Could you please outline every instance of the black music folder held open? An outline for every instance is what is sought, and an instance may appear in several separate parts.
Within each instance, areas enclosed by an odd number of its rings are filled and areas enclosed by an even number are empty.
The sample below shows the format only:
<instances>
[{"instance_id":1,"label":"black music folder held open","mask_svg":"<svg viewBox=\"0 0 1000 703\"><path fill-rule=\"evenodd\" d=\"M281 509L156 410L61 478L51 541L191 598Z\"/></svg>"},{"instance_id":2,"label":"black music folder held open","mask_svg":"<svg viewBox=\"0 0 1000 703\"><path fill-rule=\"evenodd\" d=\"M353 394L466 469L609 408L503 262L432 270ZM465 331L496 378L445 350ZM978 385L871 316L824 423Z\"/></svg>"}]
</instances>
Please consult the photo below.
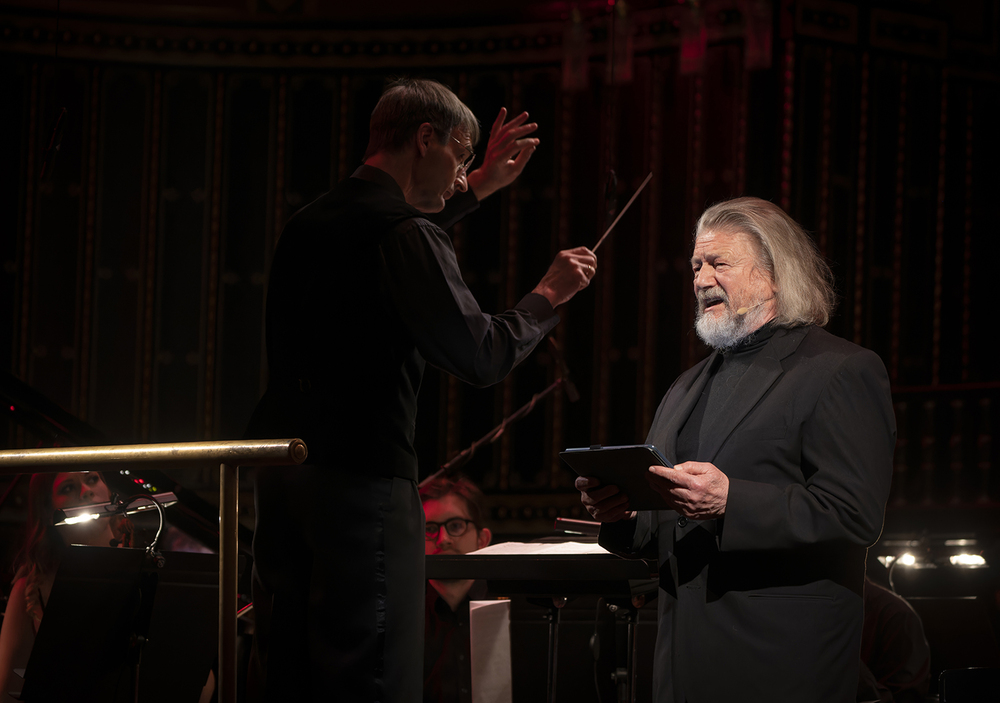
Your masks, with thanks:
<instances>
[{"instance_id":1,"label":"black music folder held open","mask_svg":"<svg viewBox=\"0 0 1000 703\"><path fill-rule=\"evenodd\" d=\"M649 467L654 465L672 467L671 463L666 460L654 445L626 445L607 447L570 448L560 453L560 457L580 476L597 478L604 484L615 485L628 496L629 508L633 510L663 510L670 509L662 497L651 486L648 480Z\"/></svg>"}]
</instances>

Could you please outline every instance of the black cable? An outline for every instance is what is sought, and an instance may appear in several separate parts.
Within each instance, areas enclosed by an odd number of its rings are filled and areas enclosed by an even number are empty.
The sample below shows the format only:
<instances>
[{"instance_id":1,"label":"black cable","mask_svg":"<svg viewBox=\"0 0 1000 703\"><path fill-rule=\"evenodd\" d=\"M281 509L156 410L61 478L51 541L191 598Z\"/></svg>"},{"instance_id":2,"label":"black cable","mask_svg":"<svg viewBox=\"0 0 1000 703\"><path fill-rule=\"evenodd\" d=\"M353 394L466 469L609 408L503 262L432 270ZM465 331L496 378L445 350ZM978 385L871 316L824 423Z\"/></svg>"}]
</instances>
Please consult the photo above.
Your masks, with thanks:
<instances>
[{"instance_id":1,"label":"black cable","mask_svg":"<svg viewBox=\"0 0 1000 703\"><path fill-rule=\"evenodd\" d=\"M599 597L595 609L594 632L590 642L593 659L593 675L596 694L598 703L603 703L603 700L599 678L600 641L599 630L600 617L603 603L603 599Z\"/></svg>"},{"instance_id":2,"label":"black cable","mask_svg":"<svg viewBox=\"0 0 1000 703\"><path fill-rule=\"evenodd\" d=\"M903 552L895 556L889 566L887 571L890 590L894 593L898 595L898 593L895 588L893 578L893 573L898 563L901 556L907 552Z\"/></svg>"}]
</instances>

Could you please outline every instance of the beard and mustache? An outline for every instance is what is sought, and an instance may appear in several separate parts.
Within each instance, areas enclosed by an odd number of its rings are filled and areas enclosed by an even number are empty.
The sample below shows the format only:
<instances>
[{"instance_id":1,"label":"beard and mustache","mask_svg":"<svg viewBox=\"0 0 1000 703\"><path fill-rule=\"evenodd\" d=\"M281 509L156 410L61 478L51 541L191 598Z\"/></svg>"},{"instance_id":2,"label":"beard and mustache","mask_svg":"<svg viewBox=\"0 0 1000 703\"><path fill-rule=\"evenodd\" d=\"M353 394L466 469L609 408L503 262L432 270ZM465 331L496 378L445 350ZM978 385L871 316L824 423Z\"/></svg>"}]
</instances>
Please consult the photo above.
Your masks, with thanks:
<instances>
[{"instance_id":1,"label":"beard and mustache","mask_svg":"<svg viewBox=\"0 0 1000 703\"><path fill-rule=\"evenodd\" d=\"M742 315L738 314L731 304L728 294L720 285L696 292L697 302L695 329L700 339L707 345L717 350L724 351L735 347L761 326L759 319L768 310L759 303L749 307L747 312ZM715 303L722 303L724 307L723 314L706 315L706 309Z\"/></svg>"}]
</instances>

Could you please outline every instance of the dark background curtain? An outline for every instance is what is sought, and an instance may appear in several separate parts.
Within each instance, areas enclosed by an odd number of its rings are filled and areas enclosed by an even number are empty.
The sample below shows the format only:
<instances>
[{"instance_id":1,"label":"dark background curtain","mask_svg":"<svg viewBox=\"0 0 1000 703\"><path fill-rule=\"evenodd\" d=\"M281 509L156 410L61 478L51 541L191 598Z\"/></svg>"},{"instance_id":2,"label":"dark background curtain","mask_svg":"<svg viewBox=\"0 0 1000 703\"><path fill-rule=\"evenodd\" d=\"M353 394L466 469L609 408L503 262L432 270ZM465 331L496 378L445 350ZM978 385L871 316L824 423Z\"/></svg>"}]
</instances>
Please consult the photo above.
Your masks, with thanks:
<instances>
[{"instance_id":1,"label":"dark background curtain","mask_svg":"<svg viewBox=\"0 0 1000 703\"><path fill-rule=\"evenodd\" d=\"M599 252L600 273L592 286L565 307L555 335L583 398L576 404L554 395L471 460L465 471L489 493L495 532L545 533L554 517L581 515L571 476L556 456L564 447L641 441L668 383L707 352L691 331L690 236L695 219L712 202L746 193L776 201L813 233L836 273L840 304L829 330L878 352L889 369L900 430L887 532L932 529L996 535L1000 480L997 464L998 372L993 277L1000 252L994 204L999 159L998 2L877 2L722 0L618 3L459 3L350 5L309 0L219 0L196 3L65 2L0 4L0 365L119 443L238 438L265 383L262 314L269 257L286 218L354 170L366 145L368 116L388 77L403 74L436 78L451 86L489 128L500 106L531 112L543 144L518 182L454 229L454 243L468 283L485 310L501 311L533 287L559 248L593 243L649 171L654 179ZM505 383L475 390L431 369L424 381L418 424L421 474L428 474L558 377L550 350L542 346ZM216 467L176 475L215 502ZM0 432L8 447L33 446L40 440L3 417ZM22 498L5 509L5 531L23 521ZM58 153L48 149L62 108ZM321 324L338 336L336 309ZM345 337L334 342L363 348L364 340ZM252 526L252 498L240 500Z\"/></svg>"}]
</instances>

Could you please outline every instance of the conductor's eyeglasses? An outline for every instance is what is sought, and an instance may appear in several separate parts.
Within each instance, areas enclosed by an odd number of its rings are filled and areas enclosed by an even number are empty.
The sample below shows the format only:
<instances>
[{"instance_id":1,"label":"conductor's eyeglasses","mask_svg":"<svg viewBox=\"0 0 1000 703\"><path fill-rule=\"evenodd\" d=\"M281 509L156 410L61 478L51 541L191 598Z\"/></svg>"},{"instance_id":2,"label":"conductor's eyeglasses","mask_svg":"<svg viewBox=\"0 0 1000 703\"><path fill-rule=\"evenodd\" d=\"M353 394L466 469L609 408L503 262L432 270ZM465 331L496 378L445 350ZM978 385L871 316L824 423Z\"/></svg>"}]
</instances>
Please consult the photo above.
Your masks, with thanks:
<instances>
[{"instance_id":1,"label":"conductor's eyeglasses","mask_svg":"<svg viewBox=\"0 0 1000 703\"><path fill-rule=\"evenodd\" d=\"M467 146L453 136L451 138L465 150L469 152L469 154L460 166L460 170L464 172L467 171L469 166L470 166L476 155L474 150L471 145Z\"/></svg>"},{"instance_id":2,"label":"conductor's eyeglasses","mask_svg":"<svg viewBox=\"0 0 1000 703\"><path fill-rule=\"evenodd\" d=\"M425 540L436 540L443 526L447 533L450 537L459 537L467 532L469 525L475 525L474 520L459 518L455 517L450 519L443 523L431 522L426 522L425 531Z\"/></svg>"}]
</instances>

